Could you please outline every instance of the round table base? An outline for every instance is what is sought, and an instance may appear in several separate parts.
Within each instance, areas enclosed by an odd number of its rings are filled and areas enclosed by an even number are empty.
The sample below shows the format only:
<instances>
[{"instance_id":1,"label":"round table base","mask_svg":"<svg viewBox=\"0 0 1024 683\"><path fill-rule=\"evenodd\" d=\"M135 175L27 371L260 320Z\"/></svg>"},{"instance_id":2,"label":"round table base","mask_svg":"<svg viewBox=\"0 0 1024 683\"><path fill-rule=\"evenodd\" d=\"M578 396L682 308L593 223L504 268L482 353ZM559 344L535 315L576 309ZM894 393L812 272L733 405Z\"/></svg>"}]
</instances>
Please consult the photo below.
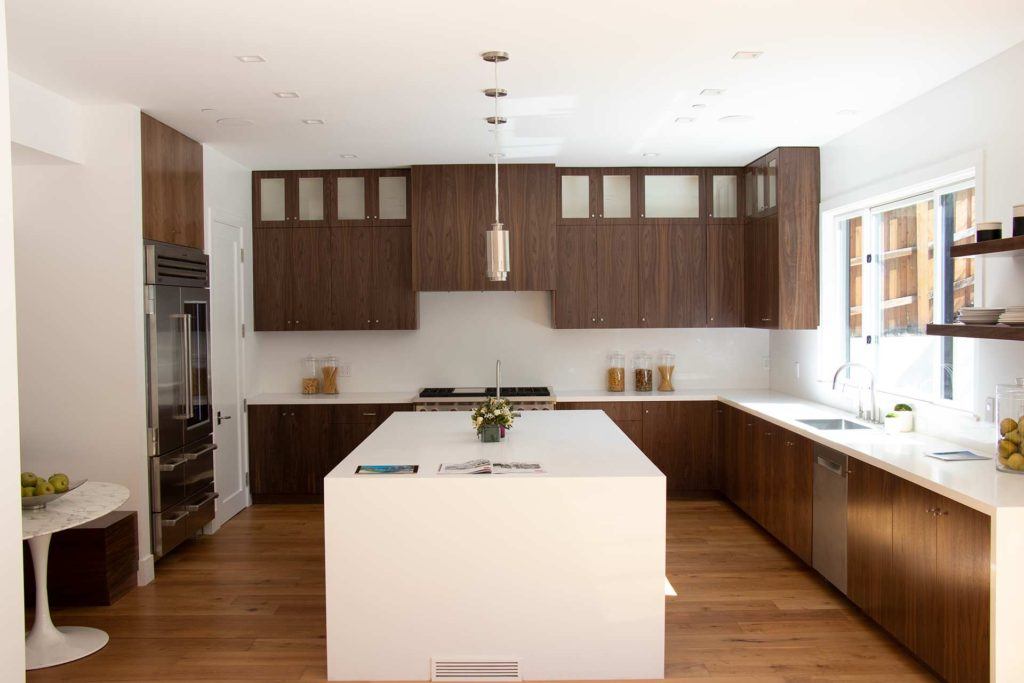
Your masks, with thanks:
<instances>
[{"instance_id":1,"label":"round table base","mask_svg":"<svg viewBox=\"0 0 1024 683\"><path fill-rule=\"evenodd\" d=\"M67 626L52 631L48 629L38 632L33 631L26 640L26 669L30 670L44 668L66 663L85 657L103 648L109 641L109 635L101 630L87 627Z\"/></svg>"}]
</instances>

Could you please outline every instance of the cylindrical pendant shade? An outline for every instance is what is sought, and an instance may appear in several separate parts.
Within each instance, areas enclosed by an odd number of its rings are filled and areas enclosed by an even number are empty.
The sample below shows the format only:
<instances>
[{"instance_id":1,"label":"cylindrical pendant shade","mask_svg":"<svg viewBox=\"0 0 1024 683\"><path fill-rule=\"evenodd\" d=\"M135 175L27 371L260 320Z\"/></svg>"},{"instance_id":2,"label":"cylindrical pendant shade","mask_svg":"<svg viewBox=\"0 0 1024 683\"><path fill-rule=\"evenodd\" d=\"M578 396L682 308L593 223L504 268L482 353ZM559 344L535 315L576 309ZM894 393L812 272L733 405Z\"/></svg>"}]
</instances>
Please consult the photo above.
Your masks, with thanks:
<instances>
[{"instance_id":1,"label":"cylindrical pendant shade","mask_svg":"<svg viewBox=\"0 0 1024 683\"><path fill-rule=\"evenodd\" d=\"M487 276L490 281L506 281L510 270L510 244L508 231L504 230L502 223L495 223L486 233Z\"/></svg>"}]
</instances>

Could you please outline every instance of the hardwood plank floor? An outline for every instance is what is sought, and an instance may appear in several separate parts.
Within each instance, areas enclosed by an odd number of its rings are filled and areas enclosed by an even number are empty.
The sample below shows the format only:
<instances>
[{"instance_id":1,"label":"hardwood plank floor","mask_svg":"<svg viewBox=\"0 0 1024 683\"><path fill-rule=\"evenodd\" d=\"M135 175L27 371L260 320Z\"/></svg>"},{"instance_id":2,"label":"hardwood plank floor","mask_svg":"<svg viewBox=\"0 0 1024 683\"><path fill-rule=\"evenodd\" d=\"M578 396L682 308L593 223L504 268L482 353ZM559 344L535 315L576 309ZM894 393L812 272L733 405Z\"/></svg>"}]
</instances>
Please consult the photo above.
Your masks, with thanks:
<instances>
[{"instance_id":1,"label":"hardwood plank floor","mask_svg":"<svg viewBox=\"0 0 1024 683\"><path fill-rule=\"evenodd\" d=\"M111 634L109 646L83 661L28 673L28 681L322 681L326 677L322 506L307 505L262 505L245 510L213 536L198 539L158 564L156 583L134 590L112 607L54 610L54 623L99 627ZM727 502L716 499L670 501L668 511L667 563L669 578L680 596L666 600L666 678L756 682L868 681L935 681L913 657L858 612L847 600Z\"/></svg>"}]
</instances>

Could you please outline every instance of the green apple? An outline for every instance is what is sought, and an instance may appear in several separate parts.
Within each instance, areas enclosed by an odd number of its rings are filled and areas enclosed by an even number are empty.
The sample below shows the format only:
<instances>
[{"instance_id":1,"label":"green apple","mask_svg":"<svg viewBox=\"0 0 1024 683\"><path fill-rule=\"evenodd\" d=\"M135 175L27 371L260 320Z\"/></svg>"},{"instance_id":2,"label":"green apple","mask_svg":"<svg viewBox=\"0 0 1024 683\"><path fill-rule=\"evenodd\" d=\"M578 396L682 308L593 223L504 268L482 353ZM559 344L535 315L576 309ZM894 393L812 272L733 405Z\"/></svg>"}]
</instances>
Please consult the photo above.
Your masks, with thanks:
<instances>
[{"instance_id":1,"label":"green apple","mask_svg":"<svg viewBox=\"0 0 1024 683\"><path fill-rule=\"evenodd\" d=\"M52 494L55 492L53 485L48 482L40 479L35 488L35 495L38 496Z\"/></svg>"},{"instance_id":2,"label":"green apple","mask_svg":"<svg viewBox=\"0 0 1024 683\"><path fill-rule=\"evenodd\" d=\"M33 497L35 494L35 489L32 487L21 487L21 495L23 498L28 497Z\"/></svg>"},{"instance_id":3,"label":"green apple","mask_svg":"<svg viewBox=\"0 0 1024 683\"><path fill-rule=\"evenodd\" d=\"M24 487L34 487L37 481L37 477L34 473L28 472L21 472L21 485Z\"/></svg>"},{"instance_id":4,"label":"green apple","mask_svg":"<svg viewBox=\"0 0 1024 683\"><path fill-rule=\"evenodd\" d=\"M62 473L55 473L49 477L48 481L57 493L62 493L67 491L69 486L69 479L67 475Z\"/></svg>"}]
</instances>

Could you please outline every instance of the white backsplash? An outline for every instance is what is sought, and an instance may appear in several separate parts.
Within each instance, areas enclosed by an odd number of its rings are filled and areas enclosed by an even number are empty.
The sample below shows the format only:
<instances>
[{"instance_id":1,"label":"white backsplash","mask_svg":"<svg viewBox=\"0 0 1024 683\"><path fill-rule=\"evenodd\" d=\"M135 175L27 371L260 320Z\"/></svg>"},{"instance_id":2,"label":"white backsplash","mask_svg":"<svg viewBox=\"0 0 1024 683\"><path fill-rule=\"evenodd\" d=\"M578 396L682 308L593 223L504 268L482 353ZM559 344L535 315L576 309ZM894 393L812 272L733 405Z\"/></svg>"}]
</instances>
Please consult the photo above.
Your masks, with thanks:
<instances>
[{"instance_id":1,"label":"white backsplash","mask_svg":"<svg viewBox=\"0 0 1024 683\"><path fill-rule=\"evenodd\" d=\"M256 353L248 394L298 392L302 358L308 355L334 355L351 366L351 377L340 379L341 391L410 391L426 386L486 385L493 384L495 359L501 359L503 385L547 385L564 389L603 389L607 354L615 349L626 353L628 364L635 351L669 350L677 355L676 387L768 388L769 372L764 362L769 353L769 332L742 328L702 329L556 330L551 327L551 294L544 292L453 292L420 294L420 329L413 331L283 332L255 333L246 353Z\"/></svg>"}]
</instances>

